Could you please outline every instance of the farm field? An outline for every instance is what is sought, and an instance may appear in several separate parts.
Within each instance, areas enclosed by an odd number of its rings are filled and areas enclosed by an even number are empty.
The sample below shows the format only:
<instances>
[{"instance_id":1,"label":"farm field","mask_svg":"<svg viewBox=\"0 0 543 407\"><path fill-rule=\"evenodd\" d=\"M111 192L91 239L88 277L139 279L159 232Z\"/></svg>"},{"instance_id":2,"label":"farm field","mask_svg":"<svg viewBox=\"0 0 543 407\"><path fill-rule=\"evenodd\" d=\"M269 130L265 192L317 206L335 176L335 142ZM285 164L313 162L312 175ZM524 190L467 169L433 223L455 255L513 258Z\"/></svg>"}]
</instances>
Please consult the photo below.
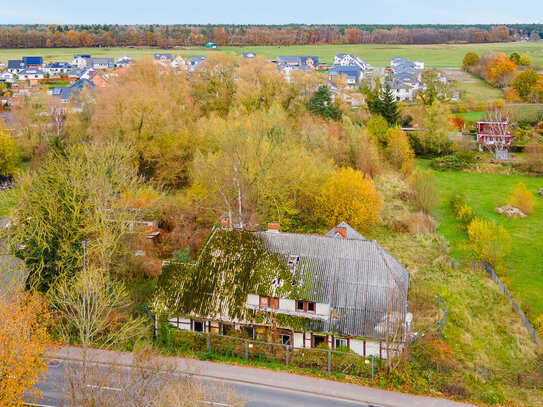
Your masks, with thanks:
<instances>
[{"instance_id":1,"label":"farm field","mask_svg":"<svg viewBox=\"0 0 543 407\"><path fill-rule=\"evenodd\" d=\"M280 55L315 55L320 57L323 62L332 63L334 55L343 52L358 55L374 66L386 66L391 58L399 56L414 60L423 60L427 66L440 67L460 67L462 59L466 53L472 51L481 54L488 52L503 52L509 55L514 52L521 54L525 53L531 56L535 65L543 65L543 41L533 42L478 44L468 44L396 45L366 44L271 46L249 47L220 47L218 51L240 53L252 51L267 58L274 58ZM65 48L61 49L48 48L44 49L0 49L0 61L4 62L10 59L18 59L25 55L43 55L46 61L61 60L69 60L77 53L89 53L97 57L117 57L124 54L137 58L142 58L162 51L155 48ZM208 55L216 50L210 50L203 47L193 47L163 51L178 54L184 57L191 57L199 55Z\"/></svg>"},{"instance_id":2,"label":"farm field","mask_svg":"<svg viewBox=\"0 0 543 407\"><path fill-rule=\"evenodd\" d=\"M466 233L459 229L457 221L451 212L450 200L455 191L462 191L468 204L473 207L475 214L487 220L491 220L506 228L511 238L511 250L506 259L506 271L502 273L503 277L511 282L515 297L525 304L537 315L543 314L543 239L541 239L541 230L543 230L543 199L538 194L538 190L543 187L543 177L456 172L435 172L437 178L440 195L440 201L438 219L439 224L438 232L450 242L451 256L458 259L471 259L470 255L465 246L468 242ZM513 219L502 216L495 212L495 207L505 205L513 187L521 180L536 197L536 203L533 214L524 219ZM417 164L422 167L428 168L430 162L426 160L418 160Z\"/></svg>"}]
</instances>

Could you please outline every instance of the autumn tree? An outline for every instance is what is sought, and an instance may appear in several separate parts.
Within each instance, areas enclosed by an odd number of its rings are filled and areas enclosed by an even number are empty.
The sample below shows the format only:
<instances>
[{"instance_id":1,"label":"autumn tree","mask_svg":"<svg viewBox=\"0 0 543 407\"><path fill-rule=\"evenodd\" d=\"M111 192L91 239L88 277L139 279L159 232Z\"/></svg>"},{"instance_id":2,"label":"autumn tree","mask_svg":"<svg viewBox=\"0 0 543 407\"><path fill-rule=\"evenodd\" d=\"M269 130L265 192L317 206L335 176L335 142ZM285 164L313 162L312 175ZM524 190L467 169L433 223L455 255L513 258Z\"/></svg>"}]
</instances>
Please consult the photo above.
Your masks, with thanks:
<instances>
[{"instance_id":1,"label":"autumn tree","mask_svg":"<svg viewBox=\"0 0 543 407\"><path fill-rule=\"evenodd\" d=\"M10 177L17 172L18 166L20 159L18 150L15 142L7 130L2 127L2 123L0 121L0 177Z\"/></svg>"},{"instance_id":2,"label":"autumn tree","mask_svg":"<svg viewBox=\"0 0 543 407\"><path fill-rule=\"evenodd\" d=\"M384 146L388 143L388 132L389 126L387 120L378 114L372 116L366 123L366 127L369 133L369 135L377 140Z\"/></svg>"},{"instance_id":3,"label":"autumn tree","mask_svg":"<svg viewBox=\"0 0 543 407\"><path fill-rule=\"evenodd\" d=\"M534 87L537 83L539 79L539 75L535 70L531 69L526 69L519 73L514 80L512 86L517 92L519 96L523 101L527 101Z\"/></svg>"},{"instance_id":4,"label":"autumn tree","mask_svg":"<svg viewBox=\"0 0 543 407\"><path fill-rule=\"evenodd\" d=\"M27 397L40 397L40 390L34 386L46 376L49 358L48 354L54 344L48 331L51 321L51 317L46 303L40 295L15 291L0 297L0 406L14 406L21 405Z\"/></svg>"},{"instance_id":5,"label":"autumn tree","mask_svg":"<svg viewBox=\"0 0 543 407\"><path fill-rule=\"evenodd\" d=\"M485 76L490 84L495 87L504 87L510 84L513 79L517 69L517 65L513 62L503 53L499 53L492 56L489 60L485 68Z\"/></svg>"},{"instance_id":6,"label":"autumn tree","mask_svg":"<svg viewBox=\"0 0 543 407\"><path fill-rule=\"evenodd\" d=\"M533 213L533 209L535 202L535 198L531 192L527 188L525 184L521 180L513 190L511 195L509 199L509 204L519 209L527 215Z\"/></svg>"},{"instance_id":7,"label":"autumn tree","mask_svg":"<svg viewBox=\"0 0 543 407\"><path fill-rule=\"evenodd\" d=\"M473 67L478 63L480 59L479 55L474 52L468 52L464 57L462 63L462 68L466 70L468 70Z\"/></svg>"},{"instance_id":8,"label":"autumn tree","mask_svg":"<svg viewBox=\"0 0 543 407\"><path fill-rule=\"evenodd\" d=\"M411 147L408 139L405 133L398 127L389 129L388 134L389 139L386 152L388 160L397 169L407 173L411 171L412 169L414 158L414 153Z\"/></svg>"},{"instance_id":9,"label":"autumn tree","mask_svg":"<svg viewBox=\"0 0 543 407\"><path fill-rule=\"evenodd\" d=\"M532 59L529 55L525 54L522 54L519 58L519 60L517 64L520 66L531 66L532 64Z\"/></svg>"},{"instance_id":10,"label":"autumn tree","mask_svg":"<svg viewBox=\"0 0 543 407\"><path fill-rule=\"evenodd\" d=\"M328 226L332 227L342 221L347 222L355 228L361 230L366 230L377 223L382 204L382 198L372 180L364 176L362 173L351 168L341 168L334 172L323 186L318 197L318 211Z\"/></svg>"}]
</instances>

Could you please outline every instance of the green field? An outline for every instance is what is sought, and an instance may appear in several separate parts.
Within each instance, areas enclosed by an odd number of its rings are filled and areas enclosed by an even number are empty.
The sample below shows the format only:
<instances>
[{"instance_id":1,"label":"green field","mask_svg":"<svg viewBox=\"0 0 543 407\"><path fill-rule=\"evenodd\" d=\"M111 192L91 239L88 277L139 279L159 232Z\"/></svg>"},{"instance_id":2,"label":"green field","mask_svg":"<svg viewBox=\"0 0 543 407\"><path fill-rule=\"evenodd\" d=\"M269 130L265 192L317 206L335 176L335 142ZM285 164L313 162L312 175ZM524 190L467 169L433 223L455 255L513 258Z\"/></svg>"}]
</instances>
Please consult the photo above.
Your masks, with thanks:
<instances>
[{"instance_id":1,"label":"green field","mask_svg":"<svg viewBox=\"0 0 543 407\"><path fill-rule=\"evenodd\" d=\"M506 228L511 238L511 250L506 259L506 269L504 277L512 283L514 295L537 314L543 314L543 240L540 235L543 228L543 198L538 195L539 188L543 188L543 177L535 177L515 175L503 175L459 172L435 172L438 182L440 194L439 221L438 232L450 242L451 256L458 259L469 259L470 255L465 246L468 242L466 233L460 229L450 207L450 200L455 191L460 191L464 194L467 204L472 206L476 215L488 220L492 220ZM505 205L513 187L522 180L536 196L536 203L533 214L524 219L513 219L505 217L495 212L495 207ZM427 167L429 162L425 160L419 160L418 165Z\"/></svg>"},{"instance_id":2,"label":"green field","mask_svg":"<svg viewBox=\"0 0 543 407\"><path fill-rule=\"evenodd\" d=\"M280 55L315 55L320 57L323 62L332 63L334 55L343 52L358 55L374 66L386 66L391 58L399 56L414 60L423 60L427 66L440 67L460 67L463 56L468 52L472 51L482 54L486 52L503 52L509 55L514 52L525 53L531 56L534 64L543 66L543 41L538 42L506 43L484 44L434 45L392 45L364 44L289 46L235 47L220 47L218 51L232 52L239 54L245 52L252 51L267 58L274 58ZM4 62L10 59L19 59L23 56L43 55L46 61L70 61L75 53L89 53L97 57L117 57L125 54L135 58L141 58L162 51L152 48L70 48L66 49L0 49L0 61ZM207 55L218 50L211 50L200 47L166 50L184 57L190 57L200 55Z\"/></svg>"},{"instance_id":3,"label":"green field","mask_svg":"<svg viewBox=\"0 0 543 407\"><path fill-rule=\"evenodd\" d=\"M493 87L483 80L478 78L472 77L474 78L473 82L465 82L457 81L453 84L460 92L461 94L464 93L468 94L478 100L485 101L492 101L504 98L504 93L502 89L496 88Z\"/></svg>"}]
</instances>

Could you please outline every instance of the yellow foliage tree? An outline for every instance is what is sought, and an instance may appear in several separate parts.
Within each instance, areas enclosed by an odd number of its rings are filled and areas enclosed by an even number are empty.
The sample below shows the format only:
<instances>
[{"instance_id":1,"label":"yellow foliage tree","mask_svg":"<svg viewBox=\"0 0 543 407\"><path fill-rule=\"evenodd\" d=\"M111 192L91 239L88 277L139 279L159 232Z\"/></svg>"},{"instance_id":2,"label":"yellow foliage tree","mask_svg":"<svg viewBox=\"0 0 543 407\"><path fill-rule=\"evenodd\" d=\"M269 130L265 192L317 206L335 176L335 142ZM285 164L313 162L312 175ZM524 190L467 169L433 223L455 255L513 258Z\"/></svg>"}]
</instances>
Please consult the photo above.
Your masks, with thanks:
<instances>
[{"instance_id":1,"label":"yellow foliage tree","mask_svg":"<svg viewBox=\"0 0 543 407\"><path fill-rule=\"evenodd\" d=\"M510 84L514 77L517 69L517 65L513 62L503 53L498 53L493 56L488 63L486 67L486 75L490 83L494 87L504 87Z\"/></svg>"},{"instance_id":2,"label":"yellow foliage tree","mask_svg":"<svg viewBox=\"0 0 543 407\"><path fill-rule=\"evenodd\" d=\"M13 175L17 172L18 166L20 159L17 147L15 142L10 135L8 131L3 128L0 121L0 177L8 177Z\"/></svg>"},{"instance_id":3,"label":"yellow foliage tree","mask_svg":"<svg viewBox=\"0 0 543 407\"><path fill-rule=\"evenodd\" d=\"M33 386L44 377L47 371L48 361L47 353L53 343L47 331L48 322L50 318L45 302L38 294L21 293L0 298L0 406L19 406L25 396L39 396L40 392Z\"/></svg>"},{"instance_id":4,"label":"yellow foliage tree","mask_svg":"<svg viewBox=\"0 0 543 407\"><path fill-rule=\"evenodd\" d=\"M533 213L533 208L535 203L535 199L533 195L527 188L525 184L521 180L513 190L509 200L509 204L519 209L527 215Z\"/></svg>"},{"instance_id":5,"label":"yellow foliage tree","mask_svg":"<svg viewBox=\"0 0 543 407\"><path fill-rule=\"evenodd\" d=\"M388 133L389 137L387 148L387 156L390 162L395 168L407 173L411 172L413 165L414 156L415 156L408 139L405 133L398 127L389 129Z\"/></svg>"},{"instance_id":6,"label":"yellow foliage tree","mask_svg":"<svg viewBox=\"0 0 543 407\"><path fill-rule=\"evenodd\" d=\"M361 230L366 230L372 226L378 221L382 203L381 195L376 188L372 180L366 177L359 171L349 168L341 168L332 174L321 190L317 200L318 212L325 220L330 227L342 221L347 222L355 228Z\"/></svg>"},{"instance_id":7,"label":"yellow foliage tree","mask_svg":"<svg viewBox=\"0 0 543 407\"><path fill-rule=\"evenodd\" d=\"M503 258L508 252L510 248L510 239L506 230L501 226L496 225L495 223L476 218L468 225L467 230L471 248L475 257L480 260L487 261L494 267L502 266Z\"/></svg>"}]
</instances>

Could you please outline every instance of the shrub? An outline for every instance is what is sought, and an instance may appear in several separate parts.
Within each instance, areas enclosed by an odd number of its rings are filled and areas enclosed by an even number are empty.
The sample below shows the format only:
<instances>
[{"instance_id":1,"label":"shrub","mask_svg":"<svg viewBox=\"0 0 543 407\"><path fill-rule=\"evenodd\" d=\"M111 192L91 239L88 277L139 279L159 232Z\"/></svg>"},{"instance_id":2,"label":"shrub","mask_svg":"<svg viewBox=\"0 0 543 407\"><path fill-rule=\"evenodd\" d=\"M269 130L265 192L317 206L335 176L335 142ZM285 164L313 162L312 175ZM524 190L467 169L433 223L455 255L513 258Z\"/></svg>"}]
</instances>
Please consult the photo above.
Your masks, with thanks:
<instances>
[{"instance_id":1,"label":"shrub","mask_svg":"<svg viewBox=\"0 0 543 407\"><path fill-rule=\"evenodd\" d=\"M525 147L524 152L524 163L526 170L535 173L539 173L543 172L543 145L536 142L532 142Z\"/></svg>"},{"instance_id":2,"label":"shrub","mask_svg":"<svg viewBox=\"0 0 543 407\"><path fill-rule=\"evenodd\" d=\"M460 227L464 230L467 230L468 227L475 218L475 216L472 208L466 204L464 202L464 204L459 210L456 215L456 217L459 222Z\"/></svg>"},{"instance_id":3,"label":"shrub","mask_svg":"<svg viewBox=\"0 0 543 407\"><path fill-rule=\"evenodd\" d=\"M431 168L438 171L459 171L469 166L471 162L469 159L460 157L456 155L447 155L449 156L440 157L433 159L430 164Z\"/></svg>"},{"instance_id":4,"label":"shrub","mask_svg":"<svg viewBox=\"0 0 543 407\"><path fill-rule=\"evenodd\" d=\"M435 232L437 226L433 218L429 215L422 212L411 213L407 221L408 230L410 234L416 235L427 234Z\"/></svg>"},{"instance_id":5,"label":"shrub","mask_svg":"<svg viewBox=\"0 0 543 407\"><path fill-rule=\"evenodd\" d=\"M415 155L410 145L409 140L404 132L398 127L389 129L388 134L389 137L387 149L387 156L390 162L395 168L407 173L411 172Z\"/></svg>"},{"instance_id":6,"label":"shrub","mask_svg":"<svg viewBox=\"0 0 543 407\"><path fill-rule=\"evenodd\" d=\"M460 210L465 204L465 199L462 193L458 191L456 191L451 200L451 205L452 213L456 218Z\"/></svg>"},{"instance_id":7,"label":"shrub","mask_svg":"<svg viewBox=\"0 0 543 407\"><path fill-rule=\"evenodd\" d=\"M332 174L328 180L323 186L317 199L317 212L327 221L329 226L335 225L342 221L349 223L355 228L361 230L366 230L375 224L379 218L382 202L381 195L377 190L372 180L364 176L362 173L351 168L341 168Z\"/></svg>"},{"instance_id":8,"label":"shrub","mask_svg":"<svg viewBox=\"0 0 543 407\"><path fill-rule=\"evenodd\" d=\"M535 198L531 192L527 188L525 184L521 180L515 188L512 193L509 199L509 203L513 206L519 209L523 212L528 215L533 213L533 209L535 202Z\"/></svg>"},{"instance_id":9,"label":"shrub","mask_svg":"<svg viewBox=\"0 0 543 407\"><path fill-rule=\"evenodd\" d=\"M419 170L415 172L412 182L413 189L416 191L416 204L417 208L427 214L432 214L435 210L439 203L439 195L438 191L437 180L433 172L429 170L425 171Z\"/></svg>"},{"instance_id":10,"label":"shrub","mask_svg":"<svg viewBox=\"0 0 543 407\"><path fill-rule=\"evenodd\" d=\"M501 226L496 225L495 223L476 218L469 225L467 229L471 249L475 257L480 260L487 261L494 267L500 266L503 262L503 258L509 250L510 246L510 239L506 230Z\"/></svg>"},{"instance_id":11,"label":"shrub","mask_svg":"<svg viewBox=\"0 0 543 407\"><path fill-rule=\"evenodd\" d=\"M388 136L387 131L389 128L388 122L380 115L373 115L366 123L366 127L370 135L379 141L382 145L386 145L388 142Z\"/></svg>"},{"instance_id":12,"label":"shrub","mask_svg":"<svg viewBox=\"0 0 543 407\"><path fill-rule=\"evenodd\" d=\"M480 59L479 55L473 52L468 52L464 57L462 62L462 66L464 70L465 69L473 67L478 63Z\"/></svg>"}]
</instances>

